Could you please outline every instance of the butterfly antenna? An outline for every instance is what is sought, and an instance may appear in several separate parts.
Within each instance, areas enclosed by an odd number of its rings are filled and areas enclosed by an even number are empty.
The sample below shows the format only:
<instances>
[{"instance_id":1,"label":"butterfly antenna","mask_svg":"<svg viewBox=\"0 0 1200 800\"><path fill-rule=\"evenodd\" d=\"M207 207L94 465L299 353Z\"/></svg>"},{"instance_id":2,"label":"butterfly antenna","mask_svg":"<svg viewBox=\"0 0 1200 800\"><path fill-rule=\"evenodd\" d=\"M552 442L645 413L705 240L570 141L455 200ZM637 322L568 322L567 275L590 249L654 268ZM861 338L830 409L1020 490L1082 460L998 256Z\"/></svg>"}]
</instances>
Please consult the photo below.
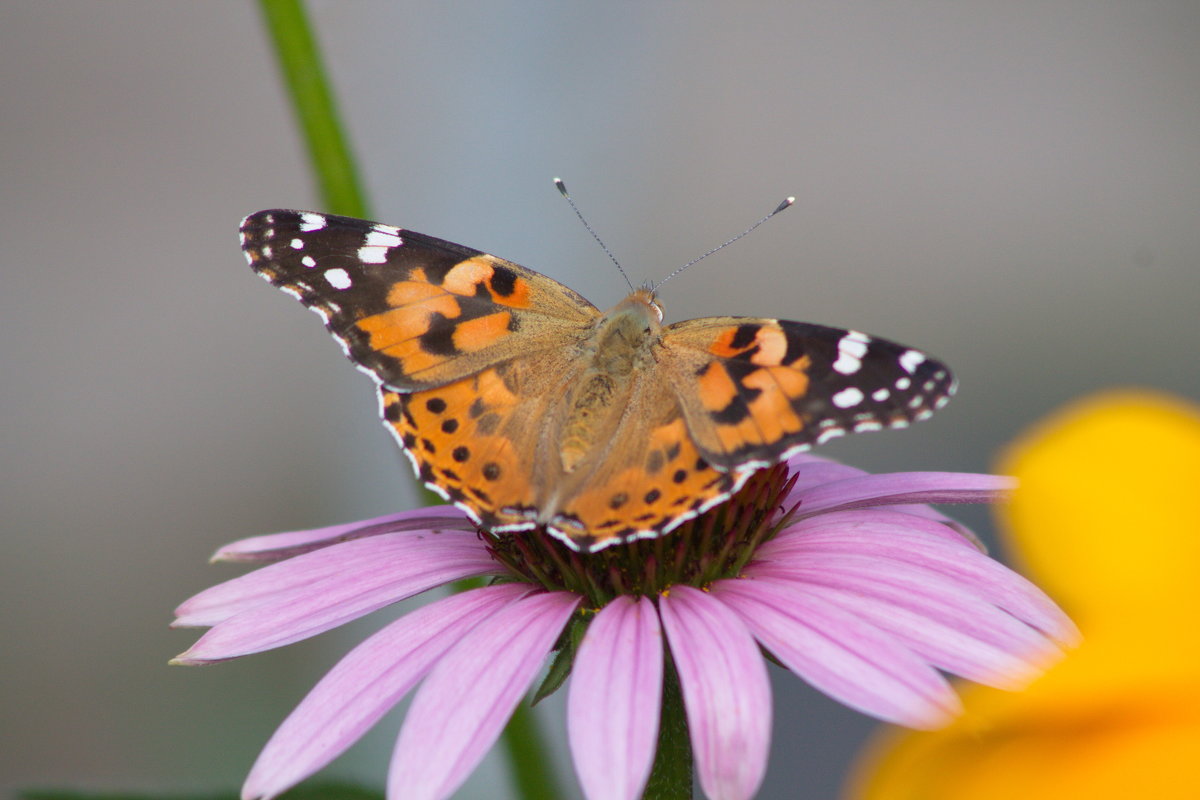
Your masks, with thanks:
<instances>
[{"instance_id":1,"label":"butterfly antenna","mask_svg":"<svg viewBox=\"0 0 1200 800\"><path fill-rule=\"evenodd\" d=\"M632 291L634 287L623 268L613 254L596 233L583 216L569 194L563 181L559 178L555 177L553 180L556 187L569 204L571 208L588 231L598 243L614 264Z\"/></svg>"},{"instance_id":2,"label":"butterfly antenna","mask_svg":"<svg viewBox=\"0 0 1200 800\"><path fill-rule=\"evenodd\" d=\"M793 205L795 201L795 197L786 197L775 209L741 233L731 238L718 246L711 249L698 257L678 268L661 281L654 285L653 291L657 291L665 283L691 266L708 257L746 236L768 220Z\"/></svg>"}]
</instances>

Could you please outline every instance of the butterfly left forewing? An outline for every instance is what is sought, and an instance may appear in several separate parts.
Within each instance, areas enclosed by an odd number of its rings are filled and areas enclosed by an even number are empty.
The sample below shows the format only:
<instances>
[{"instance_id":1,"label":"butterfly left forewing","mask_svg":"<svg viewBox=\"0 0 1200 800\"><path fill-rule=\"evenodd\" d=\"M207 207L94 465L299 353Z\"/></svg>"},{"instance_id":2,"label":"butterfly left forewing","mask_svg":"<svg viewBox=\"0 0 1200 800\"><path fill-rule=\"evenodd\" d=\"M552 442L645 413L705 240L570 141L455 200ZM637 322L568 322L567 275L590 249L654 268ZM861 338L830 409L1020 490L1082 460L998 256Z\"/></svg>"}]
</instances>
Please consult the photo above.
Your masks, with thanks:
<instances>
[{"instance_id":1,"label":"butterfly left forewing","mask_svg":"<svg viewBox=\"0 0 1200 800\"><path fill-rule=\"evenodd\" d=\"M407 230L351 218L302 211L268 210L246 217L241 228L243 249L253 269L276 287L292 295L321 316L350 359L381 384L400 391L416 391L458 380L516 355L556 348L584 334L600 312L577 293L541 274L483 252Z\"/></svg>"},{"instance_id":2,"label":"butterfly left forewing","mask_svg":"<svg viewBox=\"0 0 1200 800\"><path fill-rule=\"evenodd\" d=\"M691 436L706 459L723 469L750 470L773 464L790 454L847 433L902 427L928 416L947 401L954 391L954 380L946 366L914 349L856 331L782 320L723 317L696 319L674 324L664 329L661 363L672 375Z\"/></svg>"}]
</instances>

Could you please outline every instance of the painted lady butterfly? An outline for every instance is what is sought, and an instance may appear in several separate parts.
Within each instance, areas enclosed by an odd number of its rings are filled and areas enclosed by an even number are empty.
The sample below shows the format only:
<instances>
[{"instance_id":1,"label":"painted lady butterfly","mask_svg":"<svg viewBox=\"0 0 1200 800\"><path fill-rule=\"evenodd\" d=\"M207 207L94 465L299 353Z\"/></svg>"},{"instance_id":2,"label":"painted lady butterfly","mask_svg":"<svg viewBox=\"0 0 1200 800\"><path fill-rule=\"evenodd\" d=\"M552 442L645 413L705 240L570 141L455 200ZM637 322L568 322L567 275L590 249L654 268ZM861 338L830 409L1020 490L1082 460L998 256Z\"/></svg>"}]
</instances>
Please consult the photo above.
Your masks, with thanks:
<instances>
[{"instance_id":1,"label":"painted lady butterfly","mask_svg":"<svg viewBox=\"0 0 1200 800\"><path fill-rule=\"evenodd\" d=\"M605 314L569 288L543 275L480 251L396 227L312 212L266 210L247 217L241 225L242 246L255 272L320 315L352 361L378 383L382 417L412 461L421 480L491 531L513 531L543 526L574 548L591 551L634 538L659 536L729 497L756 471L833 437L852 432L904 427L946 403L955 386L947 368L918 351L856 331L774 319L713 317L662 325L662 308L651 289L636 290Z\"/></svg>"}]
</instances>

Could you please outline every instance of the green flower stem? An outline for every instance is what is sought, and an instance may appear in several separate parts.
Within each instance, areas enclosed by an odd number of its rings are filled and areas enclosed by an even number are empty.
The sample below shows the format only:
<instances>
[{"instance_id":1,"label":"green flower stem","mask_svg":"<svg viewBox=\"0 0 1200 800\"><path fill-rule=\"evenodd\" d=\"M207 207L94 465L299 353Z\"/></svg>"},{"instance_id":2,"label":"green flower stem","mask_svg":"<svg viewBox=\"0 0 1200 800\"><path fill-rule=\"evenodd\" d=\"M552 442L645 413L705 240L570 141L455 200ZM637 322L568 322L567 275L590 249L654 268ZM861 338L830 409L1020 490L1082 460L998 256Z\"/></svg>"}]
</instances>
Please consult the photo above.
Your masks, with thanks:
<instances>
[{"instance_id":1,"label":"green flower stem","mask_svg":"<svg viewBox=\"0 0 1200 800\"><path fill-rule=\"evenodd\" d=\"M304 137L317 181L323 209L333 213L363 218L371 217L351 149L343 133L333 94L326 80L322 61L301 0L259 0L259 4L274 47L282 75L292 102L297 121ZM503 740L508 751L519 796L527 800L553 800L565 795L554 776L545 740L529 707L519 706L504 733ZM441 502L434 494L424 490L426 504Z\"/></svg>"},{"instance_id":2,"label":"green flower stem","mask_svg":"<svg viewBox=\"0 0 1200 800\"><path fill-rule=\"evenodd\" d=\"M678 675L668 651L665 655L663 682L662 710L656 756L651 775L643 795L643 800L692 800L693 766L691 745Z\"/></svg>"},{"instance_id":3,"label":"green flower stem","mask_svg":"<svg viewBox=\"0 0 1200 800\"><path fill-rule=\"evenodd\" d=\"M332 213L365 218L371 217L350 147L343 133L333 95L326 80L323 64L301 0L258 0L266 25L272 38L280 69L290 95L298 124L304 136L317 180L324 209Z\"/></svg>"}]
</instances>

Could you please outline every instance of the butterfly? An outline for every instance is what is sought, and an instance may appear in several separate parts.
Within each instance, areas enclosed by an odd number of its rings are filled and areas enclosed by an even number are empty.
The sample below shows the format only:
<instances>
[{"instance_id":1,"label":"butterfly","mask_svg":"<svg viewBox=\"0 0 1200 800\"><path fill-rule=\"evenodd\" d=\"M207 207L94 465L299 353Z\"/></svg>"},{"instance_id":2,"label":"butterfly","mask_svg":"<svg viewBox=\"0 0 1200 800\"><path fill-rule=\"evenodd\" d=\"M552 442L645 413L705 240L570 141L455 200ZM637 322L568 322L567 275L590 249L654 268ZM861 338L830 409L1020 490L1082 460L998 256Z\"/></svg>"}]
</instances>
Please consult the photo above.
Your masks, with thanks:
<instances>
[{"instance_id":1,"label":"butterfly","mask_svg":"<svg viewBox=\"0 0 1200 800\"><path fill-rule=\"evenodd\" d=\"M588 552L633 539L660 536L727 499L755 472L831 438L853 432L904 427L933 413L954 393L954 381L947 367L917 350L853 330L766 318L708 317L663 325L663 308L650 288L637 289L607 312L545 275L481 251L389 225L312 212L268 209L247 217L240 226L243 250L253 271L318 314L353 363L377 382L382 416L424 484L463 510L477 525L495 532L543 528L575 549Z\"/></svg>"}]
</instances>

